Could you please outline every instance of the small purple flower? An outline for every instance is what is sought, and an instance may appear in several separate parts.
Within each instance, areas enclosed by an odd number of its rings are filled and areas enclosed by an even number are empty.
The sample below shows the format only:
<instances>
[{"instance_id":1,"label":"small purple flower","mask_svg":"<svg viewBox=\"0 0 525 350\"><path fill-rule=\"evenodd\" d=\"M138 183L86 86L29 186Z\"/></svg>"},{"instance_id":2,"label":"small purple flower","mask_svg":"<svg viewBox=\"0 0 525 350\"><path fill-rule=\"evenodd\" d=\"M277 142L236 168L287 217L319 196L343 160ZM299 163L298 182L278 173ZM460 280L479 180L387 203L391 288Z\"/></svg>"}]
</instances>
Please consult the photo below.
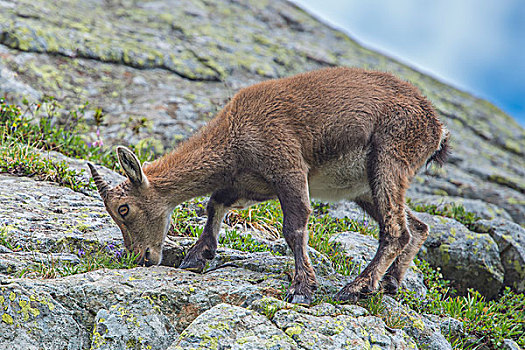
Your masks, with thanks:
<instances>
[{"instance_id":1,"label":"small purple flower","mask_svg":"<svg viewBox=\"0 0 525 350\"><path fill-rule=\"evenodd\" d=\"M83 257L85 254L85 252L81 247L78 251L78 255L79 257Z\"/></svg>"},{"instance_id":2,"label":"small purple flower","mask_svg":"<svg viewBox=\"0 0 525 350\"><path fill-rule=\"evenodd\" d=\"M104 144L101 138L100 137L100 129L97 129L96 132L97 140L92 143L88 143L89 147L102 147Z\"/></svg>"}]
</instances>

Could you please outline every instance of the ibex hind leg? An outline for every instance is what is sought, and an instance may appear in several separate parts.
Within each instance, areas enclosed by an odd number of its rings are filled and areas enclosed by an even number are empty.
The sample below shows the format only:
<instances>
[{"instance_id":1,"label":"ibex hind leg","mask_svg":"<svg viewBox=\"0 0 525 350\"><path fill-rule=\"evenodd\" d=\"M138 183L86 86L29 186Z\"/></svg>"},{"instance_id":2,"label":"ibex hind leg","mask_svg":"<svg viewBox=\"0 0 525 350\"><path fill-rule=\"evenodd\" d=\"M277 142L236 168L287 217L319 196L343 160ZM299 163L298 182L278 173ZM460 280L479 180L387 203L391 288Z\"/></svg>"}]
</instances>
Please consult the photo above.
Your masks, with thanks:
<instances>
[{"instance_id":1,"label":"ibex hind leg","mask_svg":"<svg viewBox=\"0 0 525 350\"><path fill-rule=\"evenodd\" d=\"M410 233L407 227L404 202L408 179L401 167L397 164L392 164L392 157L382 157L375 155L373 159L369 159L368 174L370 181L371 195L363 197L355 201L378 222L380 228L378 248L374 257L368 265L356 279L341 289L335 296L335 300L355 302L360 298L377 290L380 282L387 270L403 250L410 240Z\"/></svg>"},{"instance_id":2,"label":"ibex hind leg","mask_svg":"<svg viewBox=\"0 0 525 350\"><path fill-rule=\"evenodd\" d=\"M407 270L414 258L427 238L429 233L428 226L417 218L410 210L409 208L405 208L409 226L410 234L410 238L409 242L401 253L392 264L381 281L381 286L387 293L392 294L396 293Z\"/></svg>"}]
</instances>

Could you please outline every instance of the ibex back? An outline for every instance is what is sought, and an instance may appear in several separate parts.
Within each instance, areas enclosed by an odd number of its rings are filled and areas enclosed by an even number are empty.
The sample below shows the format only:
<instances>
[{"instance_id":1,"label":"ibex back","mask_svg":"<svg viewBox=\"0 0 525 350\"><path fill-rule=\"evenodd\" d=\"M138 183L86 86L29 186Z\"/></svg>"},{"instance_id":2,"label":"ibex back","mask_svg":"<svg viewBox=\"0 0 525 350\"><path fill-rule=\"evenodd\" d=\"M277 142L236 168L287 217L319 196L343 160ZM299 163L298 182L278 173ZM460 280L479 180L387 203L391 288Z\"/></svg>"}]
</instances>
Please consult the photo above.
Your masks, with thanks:
<instances>
[{"instance_id":1,"label":"ibex back","mask_svg":"<svg viewBox=\"0 0 525 350\"><path fill-rule=\"evenodd\" d=\"M283 213L283 234L295 257L295 274L287 295L289 302L309 304L316 289L316 278L307 253L308 236L307 231L311 197L327 200L353 200L378 222L380 230L378 249L373 259L357 278L336 294L337 300L354 300L379 288L380 283L387 292L395 292L408 266L428 235L428 227L414 216L405 205L405 192L415 174L427 161L436 160L442 163L446 158L448 133L436 116L430 102L412 85L386 73L347 68L330 68L257 84L241 90L201 131L187 140L171 153L143 168L134 154L124 147L117 147L118 159L129 179L111 190L91 164L91 172L108 211L122 231L125 245L128 249L137 253L146 266L159 264L171 214L175 206L193 197L211 194L207 209L208 218L202 235L186 255L180 267L201 273L207 259L213 259L217 246L217 236L224 216L230 208L237 208L278 197Z\"/></svg>"}]
</instances>

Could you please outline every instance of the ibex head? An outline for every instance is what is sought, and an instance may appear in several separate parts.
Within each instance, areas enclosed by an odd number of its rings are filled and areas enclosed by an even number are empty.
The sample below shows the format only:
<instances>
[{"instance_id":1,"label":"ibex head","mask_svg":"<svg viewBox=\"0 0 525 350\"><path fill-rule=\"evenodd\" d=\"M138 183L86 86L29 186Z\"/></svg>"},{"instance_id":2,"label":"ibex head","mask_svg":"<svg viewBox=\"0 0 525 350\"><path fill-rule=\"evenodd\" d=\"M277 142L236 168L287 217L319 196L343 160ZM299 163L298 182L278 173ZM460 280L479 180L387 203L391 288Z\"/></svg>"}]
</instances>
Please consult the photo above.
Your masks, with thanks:
<instances>
[{"instance_id":1,"label":"ibex head","mask_svg":"<svg viewBox=\"0 0 525 350\"><path fill-rule=\"evenodd\" d=\"M128 179L114 188L110 189L108 184L103 179L92 164L88 163L92 176L108 212L122 232L125 246L129 250L139 255L139 263L148 266L157 265L161 262L163 243L170 224L170 212L156 189L150 184L136 155L126 147L118 146L117 151L118 159Z\"/></svg>"}]
</instances>

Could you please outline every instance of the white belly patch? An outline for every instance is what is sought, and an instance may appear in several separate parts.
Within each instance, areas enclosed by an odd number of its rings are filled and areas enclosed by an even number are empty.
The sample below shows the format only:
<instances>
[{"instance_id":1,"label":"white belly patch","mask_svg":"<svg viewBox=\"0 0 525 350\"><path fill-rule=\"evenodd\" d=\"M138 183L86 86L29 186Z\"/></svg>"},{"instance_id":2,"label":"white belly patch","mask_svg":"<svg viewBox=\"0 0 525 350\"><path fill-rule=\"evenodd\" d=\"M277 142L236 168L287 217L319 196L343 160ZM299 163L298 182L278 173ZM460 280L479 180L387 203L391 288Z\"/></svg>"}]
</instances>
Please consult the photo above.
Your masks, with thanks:
<instances>
[{"instance_id":1,"label":"white belly patch","mask_svg":"<svg viewBox=\"0 0 525 350\"><path fill-rule=\"evenodd\" d=\"M334 202L342 200L352 200L369 192L370 190L366 168L366 152L363 150L355 150L341 156L322 165L321 167L311 170L308 180L310 197L325 201L329 201Z\"/></svg>"}]
</instances>

